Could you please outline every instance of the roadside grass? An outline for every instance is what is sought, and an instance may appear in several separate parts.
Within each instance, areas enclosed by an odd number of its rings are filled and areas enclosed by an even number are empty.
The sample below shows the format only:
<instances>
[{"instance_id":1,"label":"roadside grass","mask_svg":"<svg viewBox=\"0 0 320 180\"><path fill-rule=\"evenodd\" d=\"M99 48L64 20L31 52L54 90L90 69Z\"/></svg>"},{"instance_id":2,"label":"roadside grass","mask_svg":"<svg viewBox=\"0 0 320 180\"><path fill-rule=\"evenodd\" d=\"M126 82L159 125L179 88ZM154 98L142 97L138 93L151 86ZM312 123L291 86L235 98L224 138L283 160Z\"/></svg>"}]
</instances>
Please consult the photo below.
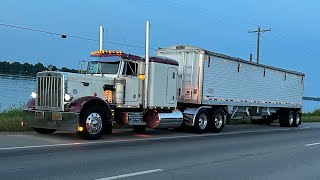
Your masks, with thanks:
<instances>
[{"instance_id":1,"label":"roadside grass","mask_svg":"<svg viewBox=\"0 0 320 180\"><path fill-rule=\"evenodd\" d=\"M5 110L0 111L0 132L17 132L28 131L32 130L32 128L23 126L21 126L23 110L23 106L11 106L11 107ZM302 122L320 122L320 109L316 109L316 110L307 113L303 113L302 118ZM239 120L233 120L231 121L231 125L245 124L251 124L251 123L250 119L243 119ZM132 126L129 126L121 124L115 124L113 128L115 129L124 128L129 128Z\"/></svg>"},{"instance_id":2,"label":"roadside grass","mask_svg":"<svg viewBox=\"0 0 320 180\"><path fill-rule=\"evenodd\" d=\"M311 112L305 113L302 114L302 122L320 122L320 109L317 109Z\"/></svg>"},{"instance_id":3,"label":"roadside grass","mask_svg":"<svg viewBox=\"0 0 320 180\"><path fill-rule=\"evenodd\" d=\"M32 129L30 128L21 126L22 118L22 111L23 107L21 106L13 106L9 108L0 112L0 132L5 132L14 131L12 132L18 131L16 132L23 131L29 131Z\"/></svg>"}]
</instances>

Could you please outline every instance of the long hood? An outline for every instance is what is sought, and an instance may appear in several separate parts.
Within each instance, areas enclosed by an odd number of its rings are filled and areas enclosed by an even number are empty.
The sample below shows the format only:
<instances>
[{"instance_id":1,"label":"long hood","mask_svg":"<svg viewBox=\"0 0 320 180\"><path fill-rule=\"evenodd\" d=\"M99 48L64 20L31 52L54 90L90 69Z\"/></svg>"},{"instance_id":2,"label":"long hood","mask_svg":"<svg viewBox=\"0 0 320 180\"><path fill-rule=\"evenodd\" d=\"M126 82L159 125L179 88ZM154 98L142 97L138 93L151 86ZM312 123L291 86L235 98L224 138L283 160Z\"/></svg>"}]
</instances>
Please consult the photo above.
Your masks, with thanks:
<instances>
[{"instance_id":1,"label":"long hood","mask_svg":"<svg viewBox=\"0 0 320 180\"><path fill-rule=\"evenodd\" d=\"M90 83L95 83L99 82L107 84L113 84L114 80L117 76L115 75L106 75L102 76L96 75L80 74L76 73L63 73L63 74L65 78L68 82L73 82Z\"/></svg>"}]
</instances>

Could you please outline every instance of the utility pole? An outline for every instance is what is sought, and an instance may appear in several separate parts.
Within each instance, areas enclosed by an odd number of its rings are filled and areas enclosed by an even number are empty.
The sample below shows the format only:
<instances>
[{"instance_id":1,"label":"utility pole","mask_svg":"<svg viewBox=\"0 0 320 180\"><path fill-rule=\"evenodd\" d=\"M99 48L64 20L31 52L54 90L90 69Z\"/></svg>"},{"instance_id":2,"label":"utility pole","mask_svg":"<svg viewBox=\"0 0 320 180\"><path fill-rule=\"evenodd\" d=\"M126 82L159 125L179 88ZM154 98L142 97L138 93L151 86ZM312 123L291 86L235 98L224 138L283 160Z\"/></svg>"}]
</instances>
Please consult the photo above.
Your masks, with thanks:
<instances>
[{"instance_id":1,"label":"utility pole","mask_svg":"<svg viewBox=\"0 0 320 180\"><path fill-rule=\"evenodd\" d=\"M253 31L249 31L249 33L257 33L258 37L257 44L257 62L259 65L260 61L260 57L259 59L260 53L260 38L261 34L265 33L263 32L271 31L271 29L261 29L258 25L258 30Z\"/></svg>"}]
</instances>

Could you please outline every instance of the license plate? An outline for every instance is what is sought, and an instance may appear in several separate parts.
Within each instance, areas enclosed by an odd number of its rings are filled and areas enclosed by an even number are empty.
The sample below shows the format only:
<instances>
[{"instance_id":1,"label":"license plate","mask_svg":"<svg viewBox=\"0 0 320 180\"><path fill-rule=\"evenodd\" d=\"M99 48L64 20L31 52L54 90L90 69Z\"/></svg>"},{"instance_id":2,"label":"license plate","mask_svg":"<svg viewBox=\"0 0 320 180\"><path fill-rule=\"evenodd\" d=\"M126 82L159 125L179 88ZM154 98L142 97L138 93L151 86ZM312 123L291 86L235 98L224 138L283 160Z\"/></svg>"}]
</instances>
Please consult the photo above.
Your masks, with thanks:
<instances>
[{"instance_id":1,"label":"license plate","mask_svg":"<svg viewBox=\"0 0 320 180\"><path fill-rule=\"evenodd\" d=\"M142 123L143 121L142 114L140 113L129 113L128 116L128 120L129 124L132 123Z\"/></svg>"},{"instance_id":2,"label":"license plate","mask_svg":"<svg viewBox=\"0 0 320 180\"><path fill-rule=\"evenodd\" d=\"M62 113L57 112L53 112L52 115L52 120L62 120Z\"/></svg>"},{"instance_id":3,"label":"license plate","mask_svg":"<svg viewBox=\"0 0 320 180\"><path fill-rule=\"evenodd\" d=\"M44 112L42 111L36 111L35 114L35 118L38 119L44 119Z\"/></svg>"}]
</instances>

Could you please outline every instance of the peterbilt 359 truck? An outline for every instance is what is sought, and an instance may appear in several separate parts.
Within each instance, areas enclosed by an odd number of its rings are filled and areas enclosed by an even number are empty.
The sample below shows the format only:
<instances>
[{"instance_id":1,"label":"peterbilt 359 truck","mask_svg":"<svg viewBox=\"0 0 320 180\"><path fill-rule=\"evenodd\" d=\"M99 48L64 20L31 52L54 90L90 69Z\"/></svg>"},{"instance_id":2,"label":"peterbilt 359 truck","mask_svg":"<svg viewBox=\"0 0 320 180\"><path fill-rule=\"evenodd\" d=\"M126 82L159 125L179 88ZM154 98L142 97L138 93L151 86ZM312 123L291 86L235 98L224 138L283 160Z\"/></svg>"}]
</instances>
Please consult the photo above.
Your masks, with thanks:
<instances>
[{"instance_id":1,"label":"peterbilt 359 truck","mask_svg":"<svg viewBox=\"0 0 320 180\"><path fill-rule=\"evenodd\" d=\"M144 131L146 127L153 128L176 128L182 126L191 126L196 133L203 133L207 131L220 132L227 121L234 119L251 118L253 122L257 121L270 123L279 118L279 126L296 127L301 123L301 113L304 82L304 74L248 61L213 52L194 46L177 45L158 49L155 56L148 58L127 54L120 51L111 51L99 50L90 55L96 59L88 63L87 71L83 74L48 71L39 72L36 77L36 91L32 93L33 98L27 103L27 107L24 111L23 125L31 126L38 133L52 133L57 130L65 130L76 131L83 139L97 139L105 133L111 133L113 122L123 122L133 126L134 131Z\"/></svg>"}]
</instances>

